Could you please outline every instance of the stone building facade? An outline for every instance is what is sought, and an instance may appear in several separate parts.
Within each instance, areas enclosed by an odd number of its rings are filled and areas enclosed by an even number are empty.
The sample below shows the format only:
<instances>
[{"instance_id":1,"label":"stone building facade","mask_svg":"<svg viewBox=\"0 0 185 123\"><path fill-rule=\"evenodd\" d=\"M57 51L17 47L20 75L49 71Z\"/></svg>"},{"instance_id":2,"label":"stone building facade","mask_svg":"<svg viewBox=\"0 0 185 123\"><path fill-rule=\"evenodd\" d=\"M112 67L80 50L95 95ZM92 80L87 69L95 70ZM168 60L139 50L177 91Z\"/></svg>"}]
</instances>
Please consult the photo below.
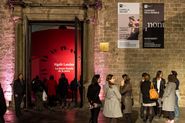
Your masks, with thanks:
<instances>
[{"instance_id":1,"label":"stone building facade","mask_svg":"<svg viewBox=\"0 0 185 123\"><path fill-rule=\"evenodd\" d=\"M180 105L185 107L185 92L183 89L185 85L183 82L185 79L185 60L184 51L185 45L184 41L185 25L185 0L102 0L103 4L102 9L96 9L89 7L89 9L83 9L81 5L84 3L93 3L94 0L29 0L22 0L28 5L25 7L15 6L13 11L6 4L6 0L2 0L0 3L0 65L0 82L5 84L10 83L19 72L25 72L24 66L25 64L25 53L24 51L26 34L25 19L32 20L73 20L76 16L82 21L84 21L84 54L83 64L85 85L87 86L93 74L98 72L102 77L102 84L105 80L105 76L109 73L114 74L117 78L118 83L121 79L121 75L125 73L129 74L133 87L133 89L136 107L138 103L139 83L142 72L147 72L151 74L153 78L158 70L163 70L165 80L172 69L178 71L178 77L181 83L180 88L180 92L181 98ZM127 2L150 3L164 3L165 11L164 13L165 25L164 49L142 49L142 14L140 14L140 33L139 38L141 47L133 49L126 49L118 48L117 43L118 28L117 25L117 2ZM106 52L100 52L100 42L109 42L109 50ZM20 16L20 20L16 18Z\"/></svg>"}]
</instances>

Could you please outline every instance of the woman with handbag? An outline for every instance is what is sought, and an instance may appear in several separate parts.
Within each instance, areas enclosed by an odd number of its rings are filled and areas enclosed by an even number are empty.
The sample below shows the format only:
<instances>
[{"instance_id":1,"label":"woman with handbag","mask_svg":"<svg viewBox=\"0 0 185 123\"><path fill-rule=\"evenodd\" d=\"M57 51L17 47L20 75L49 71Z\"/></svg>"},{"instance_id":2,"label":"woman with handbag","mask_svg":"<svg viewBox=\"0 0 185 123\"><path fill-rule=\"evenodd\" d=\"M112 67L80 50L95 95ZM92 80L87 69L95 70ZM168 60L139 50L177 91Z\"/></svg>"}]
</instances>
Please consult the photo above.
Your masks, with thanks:
<instances>
[{"instance_id":1,"label":"woman with handbag","mask_svg":"<svg viewBox=\"0 0 185 123\"><path fill-rule=\"evenodd\" d=\"M147 74L144 79L145 79L144 82L141 83L141 87L140 87L141 89L143 104L142 103L143 107L143 122L146 123L147 123L148 119L149 121L149 123L151 123L155 114L154 115L154 111L153 106L156 106L156 101L152 99L150 99L150 93L151 85L150 76L151 75Z\"/></svg>"},{"instance_id":2,"label":"woman with handbag","mask_svg":"<svg viewBox=\"0 0 185 123\"><path fill-rule=\"evenodd\" d=\"M123 74L122 76L123 80L121 81L120 92L122 96L122 102L124 106L124 109L122 109L123 113L124 113L125 117L127 123L132 123L132 115L131 117L132 111L132 106L133 102L131 101L133 101L132 96L132 85L131 85L129 76L127 74Z\"/></svg>"},{"instance_id":3,"label":"woman with handbag","mask_svg":"<svg viewBox=\"0 0 185 123\"><path fill-rule=\"evenodd\" d=\"M97 74L93 76L91 83L88 88L87 95L88 100L90 105L91 114L90 123L98 123L98 117L100 110L100 108L102 104L99 97L100 90L101 88L99 84L100 82L100 76L101 75Z\"/></svg>"},{"instance_id":4,"label":"woman with handbag","mask_svg":"<svg viewBox=\"0 0 185 123\"><path fill-rule=\"evenodd\" d=\"M117 122L117 118L118 118L122 117L121 104L121 95L118 88L115 83L115 79L113 75L112 74L108 74L110 75L107 75L106 79L108 83L108 86L105 87L105 101L103 111L104 116L108 118L109 119L109 123L115 123Z\"/></svg>"}]
</instances>

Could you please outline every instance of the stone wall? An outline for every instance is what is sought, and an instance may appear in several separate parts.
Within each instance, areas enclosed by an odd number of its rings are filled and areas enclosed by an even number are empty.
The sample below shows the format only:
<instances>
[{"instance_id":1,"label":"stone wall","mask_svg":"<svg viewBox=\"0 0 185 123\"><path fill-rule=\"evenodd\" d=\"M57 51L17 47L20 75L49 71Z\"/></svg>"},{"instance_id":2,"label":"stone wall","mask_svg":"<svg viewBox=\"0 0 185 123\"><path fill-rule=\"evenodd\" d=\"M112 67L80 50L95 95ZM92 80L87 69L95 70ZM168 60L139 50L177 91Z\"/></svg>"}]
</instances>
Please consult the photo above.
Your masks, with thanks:
<instances>
[{"instance_id":1,"label":"stone wall","mask_svg":"<svg viewBox=\"0 0 185 123\"><path fill-rule=\"evenodd\" d=\"M185 22L185 0L103 0L103 9L96 11L92 9L85 11L79 8L73 8L65 7L61 8L57 7L49 7L51 8L43 7L29 7L25 8L15 7L13 14L15 16L20 16L23 20L25 14L29 20L72 20L76 16L83 20L87 11L87 17L91 17L95 16L97 18L96 22L92 23L86 25L84 29L84 51L86 52L84 55L84 78L86 82L89 82L94 72L95 73L100 73L102 77L102 85L105 80L105 76L109 73L113 74L117 77L117 81L120 82L122 73L127 73L131 78L136 106L138 106L138 91L139 93L138 85L141 78L141 73L146 72L150 73L153 78L157 70L162 70L163 72L165 80L172 69L178 71L178 76L181 83L180 88L181 100L180 105L185 107L185 91L183 91L185 84L183 83L185 76L185 61L184 50L185 46L184 41L185 41L184 37L185 29L184 30ZM137 2L142 3L147 2L152 3L156 3L165 2L165 49L142 49L142 33L139 34L140 44L140 48L136 49L117 49L117 2ZM23 42L23 31L19 30L21 34L17 35L18 39L16 43L17 45L15 45L15 33L14 28L16 27L10 15L11 15L9 9L5 5L5 0L0 1L0 61L0 82L8 85L12 82L14 75L14 71L19 72L23 71L23 64L24 64L22 51L24 47ZM57 3L65 5L75 4L82 4L83 2L88 0L39 0L24 0L25 2L36 3L46 3L55 4ZM104 41L111 43L108 52L100 52L99 44ZM142 13L140 17L141 22L140 31L141 33L142 31ZM15 50L18 44L17 50L17 55L15 55ZM22 26L23 22L20 22L20 25ZM24 30L22 27L19 27L20 28Z\"/></svg>"},{"instance_id":2,"label":"stone wall","mask_svg":"<svg viewBox=\"0 0 185 123\"><path fill-rule=\"evenodd\" d=\"M158 70L163 70L163 77L166 79L171 70L176 70L178 73L178 77L181 83L180 87L181 103L180 101L181 106L185 106L185 92L183 89L185 86L184 82L185 80L185 59L184 52L185 46L184 42L185 40L184 36L185 30L184 31L185 23L185 0L113 0L104 0L104 5L102 10L98 12L98 22L96 26L95 41L95 47L94 52L95 56L94 60L95 72L101 74L103 78L102 80L105 81L105 77L108 73L112 73L117 77L117 81L120 82L122 74L126 73L130 76L133 87L134 96L135 100L136 107L138 103L139 82L141 78L141 74L144 72L150 73L152 79ZM117 2L128 2L151 3L157 3L164 2L165 10L165 30L164 47L166 48L160 49L142 49L142 13L140 16L140 33L139 37L140 43L140 48L136 49L119 49L117 45L117 39L118 41L117 34L118 29L117 26ZM100 52L99 43L104 41L109 42L110 48L108 52Z\"/></svg>"},{"instance_id":3,"label":"stone wall","mask_svg":"<svg viewBox=\"0 0 185 123\"><path fill-rule=\"evenodd\" d=\"M10 15L10 12L8 8L5 4L5 0L1 0L3 1L0 1L0 38L0 82L4 92L6 100L9 101L11 100L11 96L12 92L11 85L10 85L12 82L14 78L15 68L15 32L14 30L15 24L13 20ZM9 104L8 101L7 104Z\"/></svg>"}]
</instances>

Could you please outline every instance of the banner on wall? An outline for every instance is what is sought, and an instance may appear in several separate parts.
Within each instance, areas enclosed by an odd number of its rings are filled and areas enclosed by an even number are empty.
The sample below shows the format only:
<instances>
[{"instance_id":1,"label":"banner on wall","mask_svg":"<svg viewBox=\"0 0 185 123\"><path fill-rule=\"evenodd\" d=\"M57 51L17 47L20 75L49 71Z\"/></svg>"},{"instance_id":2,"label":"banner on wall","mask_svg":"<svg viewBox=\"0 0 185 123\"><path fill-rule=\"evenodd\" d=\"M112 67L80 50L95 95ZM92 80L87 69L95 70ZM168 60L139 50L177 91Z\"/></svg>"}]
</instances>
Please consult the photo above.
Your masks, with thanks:
<instances>
[{"instance_id":1,"label":"banner on wall","mask_svg":"<svg viewBox=\"0 0 185 123\"><path fill-rule=\"evenodd\" d=\"M143 48L164 48L164 3L144 3L143 6Z\"/></svg>"},{"instance_id":2,"label":"banner on wall","mask_svg":"<svg viewBox=\"0 0 185 123\"><path fill-rule=\"evenodd\" d=\"M118 48L139 48L139 42L138 38L139 32L139 13L140 4L138 3L120 3L122 2L118 3Z\"/></svg>"}]
</instances>

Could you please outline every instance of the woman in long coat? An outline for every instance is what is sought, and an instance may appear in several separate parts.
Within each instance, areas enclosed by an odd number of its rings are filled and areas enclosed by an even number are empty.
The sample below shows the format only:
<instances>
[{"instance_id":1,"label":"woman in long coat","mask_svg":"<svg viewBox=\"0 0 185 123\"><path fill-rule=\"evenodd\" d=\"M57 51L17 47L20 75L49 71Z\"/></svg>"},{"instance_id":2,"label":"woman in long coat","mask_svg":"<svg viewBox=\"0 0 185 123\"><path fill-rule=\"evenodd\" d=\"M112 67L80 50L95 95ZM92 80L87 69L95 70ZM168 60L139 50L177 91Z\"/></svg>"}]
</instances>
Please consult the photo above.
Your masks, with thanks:
<instances>
[{"instance_id":1,"label":"woman in long coat","mask_svg":"<svg viewBox=\"0 0 185 123\"><path fill-rule=\"evenodd\" d=\"M132 85L131 85L129 76L127 74L123 74L125 75L122 75L123 80L121 81L120 92L122 96L122 105L124 105L124 109L122 109L125 116L126 120L127 123L132 123L132 119L131 115L132 111L132 103L133 105L132 98Z\"/></svg>"},{"instance_id":2,"label":"woman in long coat","mask_svg":"<svg viewBox=\"0 0 185 123\"><path fill-rule=\"evenodd\" d=\"M169 75L168 78L168 83L165 89L164 94L162 99L163 103L162 110L163 110L163 114L164 118L167 118L167 121L165 122L170 123L174 123L175 114L174 109L175 111L175 101L176 97L175 99L176 89L176 79L174 75Z\"/></svg>"},{"instance_id":3,"label":"woman in long coat","mask_svg":"<svg viewBox=\"0 0 185 123\"><path fill-rule=\"evenodd\" d=\"M105 117L109 118L109 122L111 123L115 123L117 122L117 118L118 118L122 117L121 106L121 95L116 85L115 84L115 79L112 74L108 74L110 75L107 75L107 79L106 79L108 83L108 86L106 86L105 91L105 101L104 106L103 113Z\"/></svg>"}]
</instances>

